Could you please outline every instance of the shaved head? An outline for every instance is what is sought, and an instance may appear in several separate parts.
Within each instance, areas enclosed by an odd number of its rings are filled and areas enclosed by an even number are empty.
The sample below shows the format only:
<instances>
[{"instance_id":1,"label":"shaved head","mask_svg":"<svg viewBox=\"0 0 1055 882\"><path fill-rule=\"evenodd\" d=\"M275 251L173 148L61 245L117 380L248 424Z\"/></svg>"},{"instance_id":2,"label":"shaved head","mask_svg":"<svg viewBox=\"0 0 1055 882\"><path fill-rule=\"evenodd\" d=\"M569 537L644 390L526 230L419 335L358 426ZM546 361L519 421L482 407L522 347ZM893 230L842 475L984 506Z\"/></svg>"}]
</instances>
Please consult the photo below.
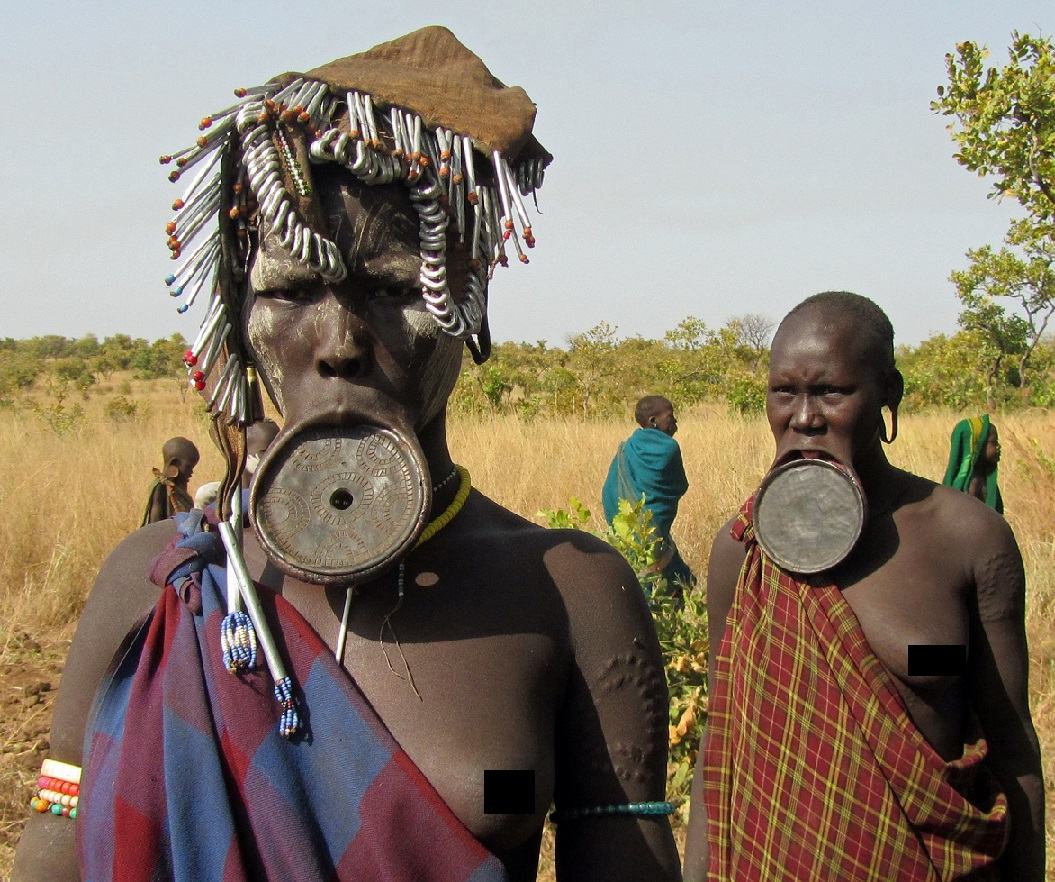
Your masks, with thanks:
<instances>
[{"instance_id":1,"label":"shaved head","mask_svg":"<svg viewBox=\"0 0 1055 882\"><path fill-rule=\"evenodd\" d=\"M808 318L833 328L850 326L854 328L859 353L864 362L875 369L880 380L886 380L896 372L894 357L894 333L891 322L883 310L871 300L858 294L842 291L827 291L807 298L792 309L781 322L774 337L773 345L776 349L778 338L799 320Z\"/></svg>"}]
</instances>

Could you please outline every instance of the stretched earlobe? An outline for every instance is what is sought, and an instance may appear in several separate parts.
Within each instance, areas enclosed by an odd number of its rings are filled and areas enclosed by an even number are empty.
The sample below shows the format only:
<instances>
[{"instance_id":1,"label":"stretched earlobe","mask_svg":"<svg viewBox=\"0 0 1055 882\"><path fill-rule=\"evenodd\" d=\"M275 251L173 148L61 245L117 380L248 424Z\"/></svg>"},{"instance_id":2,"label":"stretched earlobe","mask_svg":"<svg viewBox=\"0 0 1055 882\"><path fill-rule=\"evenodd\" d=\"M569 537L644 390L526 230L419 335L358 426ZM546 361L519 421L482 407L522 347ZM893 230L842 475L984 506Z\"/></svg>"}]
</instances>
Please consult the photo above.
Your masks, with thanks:
<instances>
[{"instance_id":1,"label":"stretched earlobe","mask_svg":"<svg viewBox=\"0 0 1055 882\"><path fill-rule=\"evenodd\" d=\"M165 467L164 476L170 479L176 479L179 475L179 467L175 462L171 462Z\"/></svg>"},{"instance_id":2,"label":"stretched earlobe","mask_svg":"<svg viewBox=\"0 0 1055 882\"><path fill-rule=\"evenodd\" d=\"M898 432L898 428L897 407L891 407L891 428L888 436L888 434L885 421L880 413L881 425L880 436L882 441L888 444L892 444L896 439Z\"/></svg>"}]
</instances>

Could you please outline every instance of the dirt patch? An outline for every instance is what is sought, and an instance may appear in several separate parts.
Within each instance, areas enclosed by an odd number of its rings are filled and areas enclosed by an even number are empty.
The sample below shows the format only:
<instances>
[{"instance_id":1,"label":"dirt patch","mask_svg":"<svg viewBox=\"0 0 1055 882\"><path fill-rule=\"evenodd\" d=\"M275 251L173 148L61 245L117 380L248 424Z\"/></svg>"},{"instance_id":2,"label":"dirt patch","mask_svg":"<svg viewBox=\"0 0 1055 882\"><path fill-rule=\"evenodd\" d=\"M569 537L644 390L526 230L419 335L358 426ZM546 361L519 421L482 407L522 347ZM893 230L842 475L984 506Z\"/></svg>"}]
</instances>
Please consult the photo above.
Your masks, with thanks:
<instances>
[{"instance_id":1,"label":"dirt patch","mask_svg":"<svg viewBox=\"0 0 1055 882\"><path fill-rule=\"evenodd\" d=\"M0 878L9 878L16 844L29 811L29 802L42 760L47 755L52 707L73 632L72 624L57 635L35 636L19 630L11 631L0 649Z\"/></svg>"}]
</instances>

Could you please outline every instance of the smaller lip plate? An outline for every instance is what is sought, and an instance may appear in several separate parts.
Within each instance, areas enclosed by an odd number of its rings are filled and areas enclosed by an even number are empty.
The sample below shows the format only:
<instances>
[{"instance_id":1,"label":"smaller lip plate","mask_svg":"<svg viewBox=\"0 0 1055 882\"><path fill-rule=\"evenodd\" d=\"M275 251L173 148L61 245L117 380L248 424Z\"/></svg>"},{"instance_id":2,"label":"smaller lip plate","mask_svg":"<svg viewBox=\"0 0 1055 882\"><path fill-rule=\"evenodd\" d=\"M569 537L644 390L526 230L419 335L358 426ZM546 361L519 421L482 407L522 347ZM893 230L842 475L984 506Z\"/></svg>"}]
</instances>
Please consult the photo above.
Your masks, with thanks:
<instances>
[{"instance_id":1,"label":"smaller lip plate","mask_svg":"<svg viewBox=\"0 0 1055 882\"><path fill-rule=\"evenodd\" d=\"M791 572L808 575L829 570L846 558L860 537L865 515L865 501L859 485L840 467L822 459L795 459L774 469L766 476L755 497L754 514L755 535L764 552L778 565Z\"/></svg>"}]
</instances>

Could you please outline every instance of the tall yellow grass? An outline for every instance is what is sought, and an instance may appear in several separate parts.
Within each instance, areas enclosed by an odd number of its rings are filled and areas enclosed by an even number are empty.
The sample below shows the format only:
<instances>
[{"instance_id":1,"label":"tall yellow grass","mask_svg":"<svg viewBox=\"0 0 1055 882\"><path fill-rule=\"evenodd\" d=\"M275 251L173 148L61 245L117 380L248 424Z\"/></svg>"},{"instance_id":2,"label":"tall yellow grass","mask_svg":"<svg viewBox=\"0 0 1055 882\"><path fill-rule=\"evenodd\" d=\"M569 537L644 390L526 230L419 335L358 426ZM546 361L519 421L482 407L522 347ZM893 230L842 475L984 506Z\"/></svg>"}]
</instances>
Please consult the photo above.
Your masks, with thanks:
<instances>
[{"instance_id":1,"label":"tall yellow grass","mask_svg":"<svg viewBox=\"0 0 1055 882\"><path fill-rule=\"evenodd\" d=\"M18 665L26 631L42 642L68 634L102 559L121 537L138 525L163 440L175 434L188 435L203 453L191 486L220 477L221 461L209 442L205 423L194 400L181 401L170 385L133 384L132 396L146 412L133 422L113 423L103 413L104 395L87 402L83 424L61 437L25 410L0 412L0 665ZM531 520L539 510L560 507L575 495L597 513L600 487L616 444L633 428L628 422L519 421L511 416L479 421L453 420L449 433L454 458L471 469L474 486ZM1055 415L1043 410L998 417L1004 454L1000 479L1009 515L1024 554L1029 582L1027 626L1031 644L1031 691L1034 715L1043 745L1049 797L1055 778L1055 639L1050 628L1055 589ZM718 408L680 414L680 440L691 485L674 528L681 549L693 569L704 572L711 537L757 483L769 461L772 446L764 420L734 418ZM944 470L949 432L958 415L934 413L902 418L901 436L889 452L896 465L939 480ZM0 878L8 874L12 846L29 792L26 765L0 753ZM1049 864L1055 865L1055 814L1049 810Z\"/></svg>"}]
</instances>

